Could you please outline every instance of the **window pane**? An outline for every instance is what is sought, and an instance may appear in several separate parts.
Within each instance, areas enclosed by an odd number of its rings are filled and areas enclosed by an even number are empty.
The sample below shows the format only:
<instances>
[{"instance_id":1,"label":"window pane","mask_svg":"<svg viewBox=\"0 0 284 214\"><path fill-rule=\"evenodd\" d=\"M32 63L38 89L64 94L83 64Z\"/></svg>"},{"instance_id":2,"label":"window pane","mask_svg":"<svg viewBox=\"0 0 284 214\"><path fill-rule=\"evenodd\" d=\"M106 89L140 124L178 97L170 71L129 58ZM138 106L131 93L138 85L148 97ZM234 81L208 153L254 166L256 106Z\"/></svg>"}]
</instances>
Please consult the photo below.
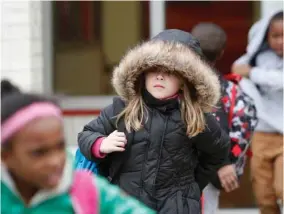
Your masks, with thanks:
<instances>
[{"instance_id":1,"label":"window pane","mask_svg":"<svg viewBox=\"0 0 284 214\"><path fill-rule=\"evenodd\" d=\"M110 95L114 93L110 82L112 69L120 60L127 49L139 42L145 37L144 29L150 25L145 24L145 17L149 14L144 12L147 8L144 2L132 1L119 2L117 1L87 1L65 1L61 2L53 2L54 14L53 13L54 33L54 92L68 95L77 96Z\"/></svg>"}]
</instances>

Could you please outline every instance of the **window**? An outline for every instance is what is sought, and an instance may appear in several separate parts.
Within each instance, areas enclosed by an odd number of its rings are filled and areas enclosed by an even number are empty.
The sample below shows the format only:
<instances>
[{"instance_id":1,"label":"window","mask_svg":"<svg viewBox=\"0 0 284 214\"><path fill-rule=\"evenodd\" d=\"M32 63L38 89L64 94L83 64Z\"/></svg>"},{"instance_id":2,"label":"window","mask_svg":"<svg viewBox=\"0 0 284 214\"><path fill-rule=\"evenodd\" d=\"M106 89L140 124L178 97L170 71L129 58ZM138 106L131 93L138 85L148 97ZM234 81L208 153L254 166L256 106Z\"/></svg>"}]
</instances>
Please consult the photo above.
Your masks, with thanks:
<instances>
[{"instance_id":1,"label":"window","mask_svg":"<svg viewBox=\"0 0 284 214\"><path fill-rule=\"evenodd\" d=\"M54 3L54 39L55 45L57 45L75 42L82 43L90 43L95 42L100 40L100 28L100 20L101 2L97 1L96 2L82 1L58 1Z\"/></svg>"},{"instance_id":2,"label":"window","mask_svg":"<svg viewBox=\"0 0 284 214\"><path fill-rule=\"evenodd\" d=\"M112 1L62 1L60 2L53 2L54 49L54 62L53 85L55 93L63 94L73 96L82 96L109 95L114 94L110 81L112 70L114 66L118 63L127 49L139 42L145 37L145 18L148 14L144 12L146 8L143 2L133 1L126 1L122 2Z\"/></svg>"}]
</instances>

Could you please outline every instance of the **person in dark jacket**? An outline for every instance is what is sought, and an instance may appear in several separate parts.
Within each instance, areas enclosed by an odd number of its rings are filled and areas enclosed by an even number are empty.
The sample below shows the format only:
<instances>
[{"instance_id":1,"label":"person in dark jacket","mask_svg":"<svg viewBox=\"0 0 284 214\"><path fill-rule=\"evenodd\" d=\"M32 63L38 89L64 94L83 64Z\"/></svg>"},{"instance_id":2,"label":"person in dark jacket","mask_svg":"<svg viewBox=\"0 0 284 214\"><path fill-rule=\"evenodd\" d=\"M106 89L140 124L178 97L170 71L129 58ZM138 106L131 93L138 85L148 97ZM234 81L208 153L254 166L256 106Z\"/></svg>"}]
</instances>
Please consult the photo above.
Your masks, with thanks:
<instances>
[{"instance_id":1,"label":"person in dark jacket","mask_svg":"<svg viewBox=\"0 0 284 214\"><path fill-rule=\"evenodd\" d=\"M109 178L111 182L118 185L127 193L133 196L161 214L197 214L201 212L200 201L201 192L208 183L210 177L223 163L229 154L229 136L223 132L215 118L211 113L212 109L218 101L220 96L220 84L217 76L200 56L202 52L198 42L192 35L184 31L171 29L163 31L149 41L137 46L128 52L114 70L113 74L112 83L119 97L114 99L112 104L103 109L99 117L87 124L78 136L78 142L81 152L90 160L95 161L98 165L100 173Z\"/></svg>"},{"instance_id":2,"label":"person in dark jacket","mask_svg":"<svg viewBox=\"0 0 284 214\"><path fill-rule=\"evenodd\" d=\"M204 214L214 214L218 212L220 190L224 190L227 192L231 192L239 187L238 179L243 173L246 160L246 152L250 144L251 137L257 123L256 110L253 100L242 91L235 81L230 81L226 79L226 76L233 76L227 71L216 71L219 75L221 86L222 95L215 115L220 124L221 128L230 136L231 142L231 151L227 159L214 176L210 179L210 183L206 187L203 192L204 200ZM202 22L193 27L191 33L199 42L204 55L209 63L214 66L217 60L221 59L226 45L227 39L225 31L219 26L213 23ZM240 77L241 76L234 76L240 78Z\"/></svg>"}]
</instances>

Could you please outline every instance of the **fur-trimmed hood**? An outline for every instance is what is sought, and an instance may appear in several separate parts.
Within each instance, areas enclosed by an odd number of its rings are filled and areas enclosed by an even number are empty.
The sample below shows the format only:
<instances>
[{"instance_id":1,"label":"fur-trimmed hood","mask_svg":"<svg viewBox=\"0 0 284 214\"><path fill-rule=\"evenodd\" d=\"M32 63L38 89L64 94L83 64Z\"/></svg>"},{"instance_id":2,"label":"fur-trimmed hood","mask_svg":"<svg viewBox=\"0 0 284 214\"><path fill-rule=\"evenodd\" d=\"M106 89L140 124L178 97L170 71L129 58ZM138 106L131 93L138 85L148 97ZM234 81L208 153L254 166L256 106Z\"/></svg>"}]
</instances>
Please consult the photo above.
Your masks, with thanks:
<instances>
[{"instance_id":1,"label":"fur-trimmed hood","mask_svg":"<svg viewBox=\"0 0 284 214\"><path fill-rule=\"evenodd\" d=\"M200 50L199 43L191 34L178 30L165 30L149 41L135 47L128 52L114 70L113 74L112 83L118 95L122 97L126 102L132 99L136 93L135 88L135 84L137 79L142 73L150 68L158 66L164 67L171 72L175 73L175 72L182 76L191 84L195 87L197 94L197 100L204 112L210 112L212 108L218 101L220 97L220 84L217 75L209 65L197 54Z\"/></svg>"}]
</instances>

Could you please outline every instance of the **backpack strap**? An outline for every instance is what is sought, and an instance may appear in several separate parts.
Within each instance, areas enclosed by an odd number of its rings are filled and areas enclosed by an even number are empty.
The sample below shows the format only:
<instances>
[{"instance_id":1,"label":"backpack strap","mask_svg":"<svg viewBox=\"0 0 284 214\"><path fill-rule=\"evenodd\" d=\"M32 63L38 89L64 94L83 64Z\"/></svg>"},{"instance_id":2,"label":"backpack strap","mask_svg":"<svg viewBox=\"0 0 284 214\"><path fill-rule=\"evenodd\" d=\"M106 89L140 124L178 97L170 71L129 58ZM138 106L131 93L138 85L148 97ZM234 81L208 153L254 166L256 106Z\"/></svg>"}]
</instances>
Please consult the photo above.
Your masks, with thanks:
<instances>
[{"instance_id":1,"label":"backpack strap","mask_svg":"<svg viewBox=\"0 0 284 214\"><path fill-rule=\"evenodd\" d=\"M127 139L127 143L125 149L126 150L122 153L112 153L112 161L113 167L114 169L109 178L109 181L114 184L121 173L122 169L130 154L132 144L134 136L134 134L133 132L127 133L127 129L126 131L124 120L122 120L118 122L118 125L117 130L120 132L124 132L126 135Z\"/></svg>"},{"instance_id":2,"label":"backpack strap","mask_svg":"<svg viewBox=\"0 0 284 214\"><path fill-rule=\"evenodd\" d=\"M120 132L124 132L127 138L127 142L124 153L116 152L109 154L109 156L111 163L109 163L109 167L107 168L111 168L111 171L109 171L108 179L110 182L115 184L123 168L124 164L128 158L130 154L130 151L134 135L134 133L132 132L128 133L126 129L125 124L123 118L117 123L117 130ZM125 103L121 98L117 97L113 98L114 115L118 116L117 115L125 108Z\"/></svg>"},{"instance_id":3,"label":"backpack strap","mask_svg":"<svg viewBox=\"0 0 284 214\"><path fill-rule=\"evenodd\" d=\"M231 90L232 95L230 108L228 116L228 120L229 128L233 127L232 126L233 113L235 105L237 92L237 87L235 83L232 88L232 92Z\"/></svg>"},{"instance_id":4,"label":"backpack strap","mask_svg":"<svg viewBox=\"0 0 284 214\"><path fill-rule=\"evenodd\" d=\"M76 170L75 173L74 178L70 193L74 209L76 214L98 214L99 212L99 198L97 190L93 181L93 176L88 171L82 170Z\"/></svg>"},{"instance_id":5,"label":"backpack strap","mask_svg":"<svg viewBox=\"0 0 284 214\"><path fill-rule=\"evenodd\" d=\"M224 79L228 81L233 82L233 86L231 90L231 95L232 93L231 99L231 103L230 108L228 114L228 118L229 128L233 127L232 126L233 113L236 101L237 90L237 86L242 79L242 76L239 75L234 73L229 73L225 75L224 74Z\"/></svg>"}]
</instances>

